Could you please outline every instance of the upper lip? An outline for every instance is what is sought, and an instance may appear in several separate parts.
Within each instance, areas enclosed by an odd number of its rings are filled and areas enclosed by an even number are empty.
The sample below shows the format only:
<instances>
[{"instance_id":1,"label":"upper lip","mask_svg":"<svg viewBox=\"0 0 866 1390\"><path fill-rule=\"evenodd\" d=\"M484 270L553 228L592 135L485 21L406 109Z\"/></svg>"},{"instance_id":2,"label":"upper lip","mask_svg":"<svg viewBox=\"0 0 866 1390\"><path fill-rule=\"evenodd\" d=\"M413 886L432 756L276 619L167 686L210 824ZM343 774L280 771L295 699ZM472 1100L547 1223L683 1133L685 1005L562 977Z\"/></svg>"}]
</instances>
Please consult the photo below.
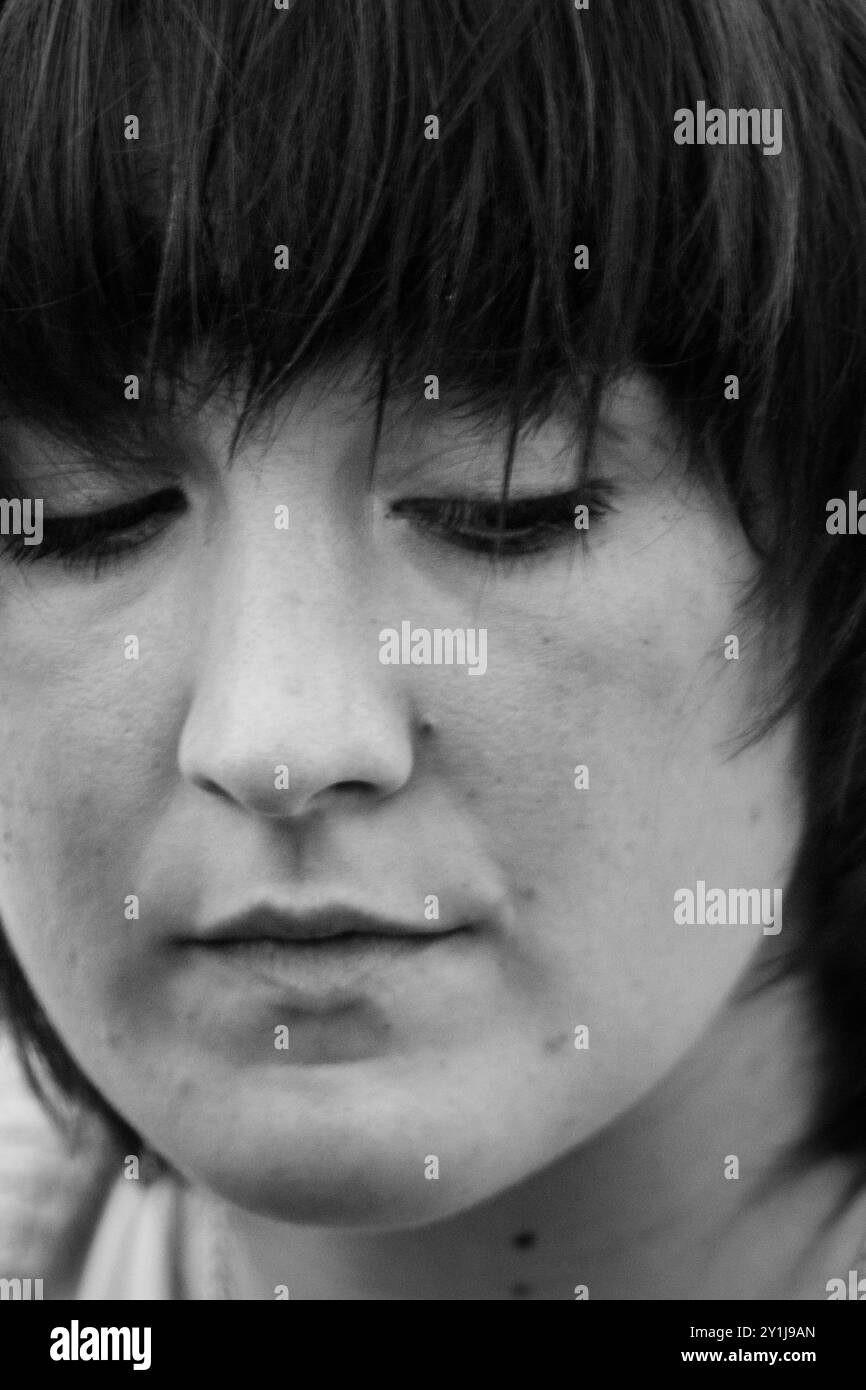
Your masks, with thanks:
<instances>
[{"instance_id":1,"label":"upper lip","mask_svg":"<svg viewBox=\"0 0 866 1390\"><path fill-rule=\"evenodd\" d=\"M449 929L440 923L408 923L379 917L371 913L344 905L335 904L302 911L266 906L258 907L221 920L196 932L193 940L205 944L227 944L233 942L264 940L299 941L313 941L353 935L398 936L425 936L441 934Z\"/></svg>"}]
</instances>

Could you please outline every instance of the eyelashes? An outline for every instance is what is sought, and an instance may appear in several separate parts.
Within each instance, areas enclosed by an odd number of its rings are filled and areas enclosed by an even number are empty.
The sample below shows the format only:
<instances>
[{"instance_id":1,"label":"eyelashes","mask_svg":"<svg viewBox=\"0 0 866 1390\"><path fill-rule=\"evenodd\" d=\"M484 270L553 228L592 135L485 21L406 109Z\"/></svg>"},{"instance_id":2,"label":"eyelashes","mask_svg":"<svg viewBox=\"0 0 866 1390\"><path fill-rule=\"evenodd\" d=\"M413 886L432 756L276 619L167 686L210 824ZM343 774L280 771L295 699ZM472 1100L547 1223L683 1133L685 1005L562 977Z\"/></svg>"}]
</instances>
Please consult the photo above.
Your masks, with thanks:
<instances>
[{"instance_id":1,"label":"eyelashes","mask_svg":"<svg viewBox=\"0 0 866 1390\"><path fill-rule=\"evenodd\" d=\"M583 507L590 522L616 510L612 503L613 486L600 480L589 485L552 494L508 500L503 506L499 498L408 498L391 503L388 512L439 544L497 562L539 559L559 546L587 543L587 529L576 522L577 509ZM174 518L188 510L187 498L179 488L171 487L100 512L63 517L43 516L43 537L39 545L25 545L18 536L0 537L0 551L16 564L55 563L69 570L90 572L96 578L112 565L131 558L161 534Z\"/></svg>"},{"instance_id":2,"label":"eyelashes","mask_svg":"<svg viewBox=\"0 0 866 1390\"><path fill-rule=\"evenodd\" d=\"M452 546L485 556L495 561L539 557L561 544L587 543L587 527L577 525L577 509L584 506L589 522L613 511L613 486L600 480L590 485L557 493L508 501L503 505L500 500L418 498L400 501L391 506L389 514L405 517L416 529Z\"/></svg>"},{"instance_id":3,"label":"eyelashes","mask_svg":"<svg viewBox=\"0 0 866 1390\"><path fill-rule=\"evenodd\" d=\"M142 498L96 513L59 517L43 516L43 533L40 545L25 546L17 536L0 537L3 552L17 564L58 561L68 569L91 569L96 577L107 566L141 548L165 529L169 518L186 510L187 503L183 493L178 488L166 488Z\"/></svg>"}]
</instances>

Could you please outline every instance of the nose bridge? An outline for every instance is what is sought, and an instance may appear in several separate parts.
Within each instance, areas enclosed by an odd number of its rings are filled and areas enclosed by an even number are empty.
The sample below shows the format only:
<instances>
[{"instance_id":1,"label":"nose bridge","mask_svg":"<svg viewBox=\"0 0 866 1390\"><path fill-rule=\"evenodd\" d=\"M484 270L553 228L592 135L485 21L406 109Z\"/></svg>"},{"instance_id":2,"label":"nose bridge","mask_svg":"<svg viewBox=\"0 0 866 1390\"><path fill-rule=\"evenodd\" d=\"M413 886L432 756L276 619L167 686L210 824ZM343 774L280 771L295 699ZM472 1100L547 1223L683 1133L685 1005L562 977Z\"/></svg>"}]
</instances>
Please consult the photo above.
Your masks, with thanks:
<instances>
[{"instance_id":1,"label":"nose bridge","mask_svg":"<svg viewBox=\"0 0 866 1390\"><path fill-rule=\"evenodd\" d=\"M402 693L378 661L373 594L352 537L328 508L304 525L279 530L273 508L263 500L261 515L252 507L221 548L203 587L208 599L199 624L191 696L180 743L180 768L187 779L271 815L298 814L327 792L351 786L383 794L394 791L411 775L411 737Z\"/></svg>"},{"instance_id":2,"label":"nose bridge","mask_svg":"<svg viewBox=\"0 0 866 1390\"><path fill-rule=\"evenodd\" d=\"M331 666L339 674L341 653L353 650L359 665L364 641L366 586L358 583L360 569L350 551L349 538L323 506L313 522L295 523L290 531L278 530L265 499L259 509L248 506L244 519L232 525L233 536L225 545L215 571L214 609L207 643L209 668L229 674L225 658L246 656L250 668L270 666L273 674L287 690L308 671L312 675Z\"/></svg>"}]
</instances>

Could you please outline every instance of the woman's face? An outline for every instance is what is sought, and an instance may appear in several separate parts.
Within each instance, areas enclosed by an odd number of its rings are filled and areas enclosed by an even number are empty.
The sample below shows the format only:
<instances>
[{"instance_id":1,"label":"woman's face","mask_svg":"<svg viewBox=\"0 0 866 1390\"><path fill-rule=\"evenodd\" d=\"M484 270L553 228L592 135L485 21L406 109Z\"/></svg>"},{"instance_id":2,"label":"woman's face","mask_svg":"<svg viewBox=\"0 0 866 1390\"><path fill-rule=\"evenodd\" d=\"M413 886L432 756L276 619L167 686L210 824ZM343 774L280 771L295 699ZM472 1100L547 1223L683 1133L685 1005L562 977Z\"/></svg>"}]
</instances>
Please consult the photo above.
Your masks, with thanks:
<instances>
[{"instance_id":1,"label":"woman's face","mask_svg":"<svg viewBox=\"0 0 866 1390\"><path fill-rule=\"evenodd\" d=\"M799 832L790 727L737 755L730 742L753 720L768 658L760 633L736 609L756 571L742 532L723 504L686 476L682 454L647 382L634 377L608 402L587 531L576 530L572 451L564 422L551 422L520 443L506 523L530 551L491 562L504 443L426 399L389 421L371 486L367 481L372 415L352 378L294 392L273 430L249 438L228 467L232 403L215 401L152 465L121 477L29 430L7 428L5 447L30 495L44 499L45 539L20 562L0 560L1 919L26 972L67 1047L113 1106L177 1167L242 1205L286 1219L378 1226L423 1223L489 1197L579 1145L648 1093L705 1030L765 937L762 925L680 925L674 915L678 888L782 888ZM52 554L79 533L52 518L98 514L143 499L102 542L113 554ZM465 664L399 660L436 655L436 631L468 635ZM311 933L352 929L359 934L311 942ZM727 637L739 637L739 660L725 658Z\"/></svg>"}]
</instances>

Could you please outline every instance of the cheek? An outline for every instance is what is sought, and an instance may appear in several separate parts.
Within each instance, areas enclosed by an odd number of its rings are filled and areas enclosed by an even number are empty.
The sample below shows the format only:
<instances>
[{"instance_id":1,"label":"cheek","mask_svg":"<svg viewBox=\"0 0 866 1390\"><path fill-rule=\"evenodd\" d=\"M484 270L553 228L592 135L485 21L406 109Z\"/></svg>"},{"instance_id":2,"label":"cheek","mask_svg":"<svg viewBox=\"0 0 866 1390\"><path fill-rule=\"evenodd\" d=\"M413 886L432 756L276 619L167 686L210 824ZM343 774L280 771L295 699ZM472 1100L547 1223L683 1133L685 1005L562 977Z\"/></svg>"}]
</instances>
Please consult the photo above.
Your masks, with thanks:
<instances>
[{"instance_id":1,"label":"cheek","mask_svg":"<svg viewBox=\"0 0 866 1390\"><path fill-rule=\"evenodd\" d=\"M615 582L587 581L567 612L538 612L490 625L488 673L469 697L451 705L450 776L464 786L487 830L489 844L509 877L520 920L511 953L532 1009L551 1034L568 1035L575 1024L592 1022L614 1073L627 1077L641 1067L639 1046L674 1057L697 1033L734 984L763 940L761 924L682 927L674 921L675 892L700 878L724 888L783 887L800 835L792 724L735 756L732 742L753 720L758 681L747 659L758 647L735 608L742 591L729 583L728 555L715 536L696 532L691 545L674 546L677 566L620 570ZM725 660L725 638L740 634L741 662Z\"/></svg>"},{"instance_id":2,"label":"cheek","mask_svg":"<svg viewBox=\"0 0 866 1390\"><path fill-rule=\"evenodd\" d=\"M43 976L60 981L64 989L74 990L77 978L88 992L117 953L117 924L129 929L123 918L124 897L130 892L130 848L141 843L165 776L166 692L170 687L154 663L124 661L122 642L83 644L60 660L56 652L39 673L8 675L3 680L0 762L4 769L0 797L2 852L0 859L0 914L13 945L38 986Z\"/></svg>"},{"instance_id":3,"label":"cheek","mask_svg":"<svg viewBox=\"0 0 866 1390\"><path fill-rule=\"evenodd\" d=\"M442 751L450 775L471 785L474 795L488 796L491 813L520 824L520 833L531 836L536 825L553 850L564 834L549 837L549 823L566 816L564 824L582 832L610 830L615 819L619 845L658 817L657 800L669 785L676 792L670 808L683 804L683 781L700 793L708 780L724 781L725 741L740 732L753 714L740 672L724 660L724 639L734 619L731 590L706 580L699 564L685 557L684 573L667 575L662 568L600 567L577 572L559 602L539 602L488 614L488 670L482 679L448 682L442 717Z\"/></svg>"},{"instance_id":4,"label":"cheek","mask_svg":"<svg viewBox=\"0 0 866 1390\"><path fill-rule=\"evenodd\" d=\"M35 833L47 837L38 852L47 857L70 844L86 845L90 853L152 805L174 758L184 657L183 632L176 631L170 615L179 611L179 597L166 583L150 595L129 594L121 587L107 597L97 585L47 591L30 627L22 601L11 614L0 613L0 635L15 657L0 679L0 756L14 774L3 790L3 811L31 844Z\"/></svg>"}]
</instances>

